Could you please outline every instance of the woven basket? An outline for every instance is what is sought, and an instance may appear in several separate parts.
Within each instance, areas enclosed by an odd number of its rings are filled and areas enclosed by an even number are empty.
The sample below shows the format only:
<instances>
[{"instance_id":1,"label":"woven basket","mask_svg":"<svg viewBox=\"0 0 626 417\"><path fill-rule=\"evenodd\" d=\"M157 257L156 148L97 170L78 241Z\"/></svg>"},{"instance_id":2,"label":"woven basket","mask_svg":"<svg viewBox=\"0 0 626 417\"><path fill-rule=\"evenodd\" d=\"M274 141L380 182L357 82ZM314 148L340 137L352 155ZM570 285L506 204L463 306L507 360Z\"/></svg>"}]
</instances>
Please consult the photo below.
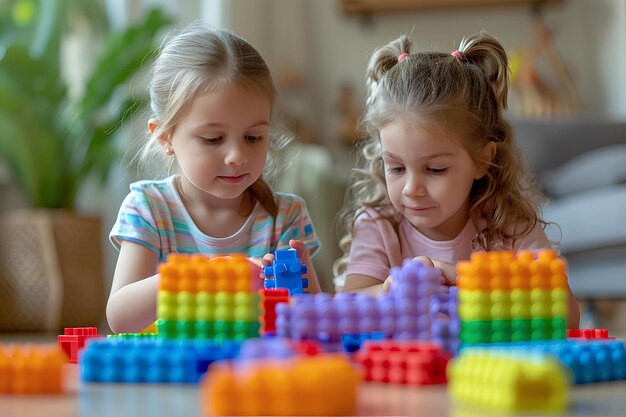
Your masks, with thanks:
<instances>
[{"instance_id":1,"label":"woven basket","mask_svg":"<svg viewBox=\"0 0 626 417\"><path fill-rule=\"evenodd\" d=\"M101 233L101 222L99 218L80 216L70 211L54 210L29 210L25 211L14 211L0 215L0 330L21 331L58 331L64 327L98 326L104 315L104 290Z\"/></svg>"}]
</instances>

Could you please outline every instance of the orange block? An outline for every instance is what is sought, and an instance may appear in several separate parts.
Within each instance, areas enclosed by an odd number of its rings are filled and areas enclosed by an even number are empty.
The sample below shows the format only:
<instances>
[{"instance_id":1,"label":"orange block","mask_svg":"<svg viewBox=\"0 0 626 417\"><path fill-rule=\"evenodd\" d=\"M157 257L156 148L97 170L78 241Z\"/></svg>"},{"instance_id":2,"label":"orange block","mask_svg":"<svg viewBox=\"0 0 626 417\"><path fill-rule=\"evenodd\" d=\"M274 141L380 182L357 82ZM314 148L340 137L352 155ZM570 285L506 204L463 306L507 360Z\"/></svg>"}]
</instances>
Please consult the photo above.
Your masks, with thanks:
<instances>
[{"instance_id":1,"label":"orange block","mask_svg":"<svg viewBox=\"0 0 626 417\"><path fill-rule=\"evenodd\" d=\"M0 345L0 393L7 394L59 394L63 392L63 364L67 362L67 357L59 351L57 346L12 345Z\"/></svg>"},{"instance_id":2,"label":"orange block","mask_svg":"<svg viewBox=\"0 0 626 417\"><path fill-rule=\"evenodd\" d=\"M356 410L356 395L360 374L346 358L338 355L325 355L310 357L301 357L283 361L275 360L261 360L244 364L238 364L234 362L218 363L212 365L202 382L203 404L204 411L213 415L285 415L322 416L353 415Z\"/></svg>"}]
</instances>

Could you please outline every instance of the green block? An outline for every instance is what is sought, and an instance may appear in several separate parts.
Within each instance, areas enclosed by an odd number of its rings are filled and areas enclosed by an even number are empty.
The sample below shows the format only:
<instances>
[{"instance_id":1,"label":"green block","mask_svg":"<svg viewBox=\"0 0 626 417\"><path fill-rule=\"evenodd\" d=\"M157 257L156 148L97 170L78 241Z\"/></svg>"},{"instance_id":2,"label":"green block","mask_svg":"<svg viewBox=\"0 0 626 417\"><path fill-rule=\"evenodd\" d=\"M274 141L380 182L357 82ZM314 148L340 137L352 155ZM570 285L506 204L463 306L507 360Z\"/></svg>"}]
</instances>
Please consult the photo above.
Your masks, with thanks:
<instances>
[{"instance_id":1,"label":"green block","mask_svg":"<svg viewBox=\"0 0 626 417\"><path fill-rule=\"evenodd\" d=\"M472 344L481 343L490 343L491 339L491 321L486 320L474 321L465 321L461 320L461 328L460 339L462 343Z\"/></svg>"}]
</instances>

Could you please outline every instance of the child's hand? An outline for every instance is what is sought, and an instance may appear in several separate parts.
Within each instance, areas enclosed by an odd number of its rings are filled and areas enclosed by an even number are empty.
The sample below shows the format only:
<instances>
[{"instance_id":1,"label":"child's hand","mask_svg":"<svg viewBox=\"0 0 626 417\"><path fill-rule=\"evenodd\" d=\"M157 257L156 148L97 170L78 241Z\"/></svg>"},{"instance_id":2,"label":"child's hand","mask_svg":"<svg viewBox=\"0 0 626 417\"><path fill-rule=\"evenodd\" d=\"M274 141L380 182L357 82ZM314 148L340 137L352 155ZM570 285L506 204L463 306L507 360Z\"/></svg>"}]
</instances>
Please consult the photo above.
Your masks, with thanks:
<instances>
[{"instance_id":1,"label":"child's hand","mask_svg":"<svg viewBox=\"0 0 626 417\"><path fill-rule=\"evenodd\" d=\"M435 265L432 259L426 256L417 256L412 259L415 261L420 261L423 265L431 267L435 267Z\"/></svg>"},{"instance_id":2,"label":"child's hand","mask_svg":"<svg viewBox=\"0 0 626 417\"><path fill-rule=\"evenodd\" d=\"M444 284L450 286L456 285L456 265L442 261L437 260L433 260L434 267L439 268L443 273L445 280Z\"/></svg>"},{"instance_id":3,"label":"child's hand","mask_svg":"<svg viewBox=\"0 0 626 417\"><path fill-rule=\"evenodd\" d=\"M389 292L393 281L392 276L388 276L385 280L383 284L382 291L384 294L388 294Z\"/></svg>"},{"instance_id":4,"label":"child's hand","mask_svg":"<svg viewBox=\"0 0 626 417\"><path fill-rule=\"evenodd\" d=\"M299 240L295 240L293 239L289 241L289 244L291 248L296 250L298 256L303 263L306 263L304 259L309 259L309 252L303 242Z\"/></svg>"},{"instance_id":5,"label":"child's hand","mask_svg":"<svg viewBox=\"0 0 626 417\"><path fill-rule=\"evenodd\" d=\"M424 256L418 256L412 259L422 262L426 266L438 268L442 271L442 276L443 280L442 284L451 286L452 285L456 285L456 266L453 264L438 260L434 260L428 257Z\"/></svg>"},{"instance_id":6,"label":"child's hand","mask_svg":"<svg viewBox=\"0 0 626 417\"><path fill-rule=\"evenodd\" d=\"M262 281L264 279L264 275L263 271L265 266L269 266L271 265L274 258L274 255L270 254L266 254L263 258L252 257L248 258L247 257L248 261L260 269L259 273L259 277Z\"/></svg>"},{"instance_id":7,"label":"child's hand","mask_svg":"<svg viewBox=\"0 0 626 417\"><path fill-rule=\"evenodd\" d=\"M265 267L266 266L270 266L274 258L274 255L270 254L266 254L263 258L253 257L248 258L248 261L261 268Z\"/></svg>"},{"instance_id":8,"label":"child's hand","mask_svg":"<svg viewBox=\"0 0 626 417\"><path fill-rule=\"evenodd\" d=\"M305 245L302 241L298 240L290 240L289 244L291 248L296 250L297 254L301 261L303 263L307 264L307 267L310 268L309 264L310 260L309 253ZM263 258L253 257L248 258L249 261L263 270L265 266L271 266L275 258L274 254L269 253L265 255L264 254ZM265 277L261 272L261 280Z\"/></svg>"}]
</instances>

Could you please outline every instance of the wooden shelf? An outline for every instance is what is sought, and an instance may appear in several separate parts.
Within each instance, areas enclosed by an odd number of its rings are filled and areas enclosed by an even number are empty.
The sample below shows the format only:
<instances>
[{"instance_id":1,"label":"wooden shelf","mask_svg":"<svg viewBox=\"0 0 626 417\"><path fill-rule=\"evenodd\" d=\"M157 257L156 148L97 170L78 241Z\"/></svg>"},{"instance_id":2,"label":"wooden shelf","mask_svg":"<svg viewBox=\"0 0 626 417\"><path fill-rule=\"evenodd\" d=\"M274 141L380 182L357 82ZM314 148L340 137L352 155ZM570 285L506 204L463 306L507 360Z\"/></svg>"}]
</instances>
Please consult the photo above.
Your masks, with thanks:
<instances>
[{"instance_id":1,"label":"wooden shelf","mask_svg":"<svg viewBox=\"0 0 626 417\"><path fill-rule=\"evenodd\" d=\"M425 9L432 9L462 7L493 6L522 5L539 5L547 3L560 3L562 0L341 0L344 13L377 13Z\"/></svg>"}]
</instances>

